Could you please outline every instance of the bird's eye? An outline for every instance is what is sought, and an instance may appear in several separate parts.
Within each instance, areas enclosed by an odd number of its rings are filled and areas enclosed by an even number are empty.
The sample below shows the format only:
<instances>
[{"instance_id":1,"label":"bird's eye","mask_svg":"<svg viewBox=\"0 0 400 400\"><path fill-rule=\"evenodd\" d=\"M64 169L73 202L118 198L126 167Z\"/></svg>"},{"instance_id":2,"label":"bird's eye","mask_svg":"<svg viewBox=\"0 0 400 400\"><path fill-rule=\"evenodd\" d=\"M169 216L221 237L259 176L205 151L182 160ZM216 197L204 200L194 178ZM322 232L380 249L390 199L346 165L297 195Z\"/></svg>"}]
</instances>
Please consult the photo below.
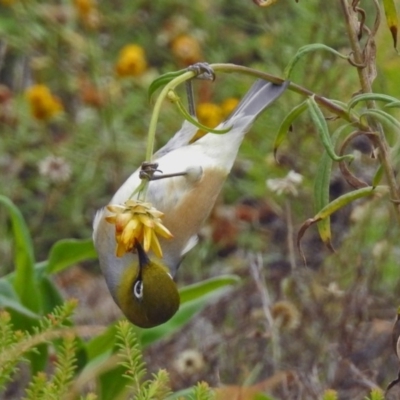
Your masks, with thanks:
<instances>
[{"instance_id":1,"label":"bird's eye","mask_svg":"<svg viewBox=\"0 0 400 400\"><path fill-rule=\"evenodd\" d=\"M139 301L141 301L143 297L143 283L141 280L137 280L134 285L133 290L133 291L135 298Z\"/></svg>"}]
</instances>

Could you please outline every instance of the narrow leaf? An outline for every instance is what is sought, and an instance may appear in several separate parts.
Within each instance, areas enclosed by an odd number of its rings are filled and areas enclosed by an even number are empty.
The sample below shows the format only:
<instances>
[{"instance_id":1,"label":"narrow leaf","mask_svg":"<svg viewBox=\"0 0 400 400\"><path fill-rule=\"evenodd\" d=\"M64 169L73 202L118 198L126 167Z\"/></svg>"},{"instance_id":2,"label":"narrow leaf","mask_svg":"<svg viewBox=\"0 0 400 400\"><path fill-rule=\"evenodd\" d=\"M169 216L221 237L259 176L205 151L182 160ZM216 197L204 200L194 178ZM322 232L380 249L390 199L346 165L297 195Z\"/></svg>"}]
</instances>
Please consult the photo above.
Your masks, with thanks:
<instances>
[{"instance_id":1,"label":"narrow leaf","mask_svg":"<svg viewBox=\"0 0 400 400\"><path fill-rule=\"evenodd\" d=\"M181 304L191 301L195 300L207 294L217 290L224 287L234 285L240 282L240 278L235 275L223 275L216 277L212 278L199 282L184 287L179 291Z\"/></svg>"},{"instance_id":2,"label":"narrow leaf","mask_svg":"<svg viewBox=\"0 0 400 400\"><path fill-rule=\"evenodd\" d=\"M380 182L383 176L383 172L384 172L382 165L379 165L379 166L372 180L372 185L374 188L379 185Z\"/></svg>"},{"instance_id":3,"label":"narrow leaf","mask_svg":"<svg viewBox=\"0 0 400 400\"><path fill-rule=\"evenodd\" d=\"M327 218L335 212L344 207L350 203L358 199L372 195L378 193L382 194L388 192L388 186L381 186L373 187L369 186L369 187L362 188L345 194L339 197L327 205L312 218L310 218L303 223L298 232L297 237L297 247L305 263L306 263L305 257L301 247L301 240L308 228L312 225L326 218Z\"/></svg>"},{"instance_id":4,"label":"narrow leaf","mask_svg":"<svg viewBox=\"0 0 400 400\"><path fill-rule=\"evenodd\" d=\"M325 207L319 212L315 215L314 219L318 220L326 218L355 200L365 197L378 193L386 193L388 190L387 186L379 186L375 187L369 186L356 190L352 191L341 196L334 200Z\"/></svg>"},{"instance_id":5,"label":"narrow leaf","mask_svg":"<svg viewBox=\"0 0 400 400\"><path fill-rule=\"evenodd\" d=\"M376 93L362 93L364 94L356 95L348 102L347 107L349 111L353 107L360 102L365 101L382 101L387 102L391 104L398 102L398 99L388 95Z\"/></svg>"},{"instance_id":6,"label":"narrow leaf","mask_svg":"<svg viewBox=\"0 0 400 400\"><path fill-rule=\"evenodd\" d=\"M33 246L29 231L22 214L10 199L4 196L0 195L0 205L4 206L10 215L12 229L14 237L14 255L15 273L13 283L15 289L23 305L35 312L39 312L41 307L41 297L34 278L34 255Z\"/></svg>"},{"instance_id":7,"label":"narrow leaf","mask_svg":"<svg viewBox=\"0 0 400 400\"><path fill-rule=\"evenodd\" d=\"M160 88L164 86L170 82L177 77L188 71L185 68L181 70L175 72L171 72L164 74L153 81L150 85L148 92L148 99L150 100L153 94Z\"/></svg>"},{"instance_id":8,"label":"narrow leaf","mask_svg":"<svg viewBox=\"0 0 400 400\"><path fill-rule=\"evenodd\" d=\"M328 155L335 161L340 161L346 159L353 159L352 155L337 156L334 149L327 124L324 116L313 96L307 100L308 109L313 122L317 129L320 136L321 141Z\"/></svg>"},{"instance_id":9,"label":"narrow leaf","mask_svg":"<svg viewBox=\"0 0 400 400\"><path fill-rule=\"evenodd\" d=\"M282 122L280 126L274 142L274 155L276 160L276 155L278 148L281 144L285 138L294 120L298 117L307 109L307 105L306 100L300 104L292 109Z\"/></svg>"},{"instance_id":10,"label":"narrow leaf","mask_svg":"<svg viewBox=\"0 0 400 400\"><path fill-rule=\"evenodd\" d=\"M367 116L371 116L383 123L389 124L396 128L396 129L400 131L400 122L395 118L391 115L382 110L376 109L370 109L363 112L360 117Z\"/></svg>"},{"instance_id":11,"label":"narrow leaf","mask_svg":"<svg viewBox=\"0 0 400 400\"><path fill-rule=\"evenodd\" d=\"M291 74L294 67L301 58L305 55L311 52L322 50L327 51L343 59L348 59L348 57L338 52L332 48L320 43L315 43L317 44L312 44L301 47L296 54L291 60L287 66L284 71L284 75L286 79L290 79Z\"/></svg>"},{"instance_id":12,"label":"narrow leaf","mask_svg":"<svg viewBox=\"0 0 400 400\"><path fill-rule=\"evenodd\" d=\"M318 165L314 187L314 195L315 207L317 212L324 208L329 202L329 192L333 159L325 151L322 156ZM330 219L329 217L317 223L318 229L321 239L329 248L333 249L331 243L331 238ZM332 136L332 146L335 146L336 142L342 131L348 127L346 124L335 131Z\"/></svg>"},{"instance_id":13,"label":"narrow leaf","mask_svg":"<svg viewBox=\"0 0 400 400\"><path fill-rule=\"evenodd\" d=\"M395 2L394 0L383 0L383 4L387 21L388 27L392 35L394 47L395 48L397 47L397 43L398 23L398 19L396 7Z\"/></svg>"}]
</instances>

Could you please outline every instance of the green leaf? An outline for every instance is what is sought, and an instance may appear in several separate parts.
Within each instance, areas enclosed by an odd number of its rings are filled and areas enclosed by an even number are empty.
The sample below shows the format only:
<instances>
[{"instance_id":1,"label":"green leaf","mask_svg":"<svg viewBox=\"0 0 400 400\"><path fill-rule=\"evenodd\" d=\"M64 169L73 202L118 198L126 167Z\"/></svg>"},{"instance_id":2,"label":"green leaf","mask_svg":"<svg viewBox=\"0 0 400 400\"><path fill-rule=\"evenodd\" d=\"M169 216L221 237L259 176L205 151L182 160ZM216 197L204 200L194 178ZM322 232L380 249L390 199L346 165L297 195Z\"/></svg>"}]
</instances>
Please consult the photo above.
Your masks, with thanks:
<instances>
[{"instance_id":1,"label":"green leaf","mask_svg":"<svg viewBox=\"0 0 400 400\"><path fill-rule=\"evenodd\" d=\"M45 271L50 274L61 271L68 267L81 261L98 258L92 239L63 239L54 244L50 251L48 263Z\"/></svg>"},{"instance_id":2,"label":"green leaf","mask_svg":"<svg viewBox=\"0 0 400 400\"><path fill-rule=\"evenodd\" d=\"M370 186L352 191L341 196L331 202L315 215L313 219L317 221L326 218L355 200L365 197L378 193L383 193L388 192L387 186L379 186L375 187Z\"/></svg>"},{"instance_id":3,"label":"green leaf","mask_svg":"<svg viewBox=\"0 0 400 400\"><path fill-rule=\"evenodd\" d=\"M28 308L21 304L17 294L9 281L5 279L0 279L0 309L5 309L12 310L18 313L23 317L27 318L31 321L27 324L30 325L33 320L39 319L39 315L33 312Z\"/></svg>"},{"instance_id":4,"label":"green leaf","mask_svg":"<svg viewBox=\"0 0 400 400\"><path fill-rule=\"evenodd\" d=\"M307 102L305 101L299 105L293 108L286 117L285 117L280 126L274 142L274 154L276 158L276 153L279 147L285 138L294 120L300 116L307 108Z\"/></svg>"},{"instance_id":5,"label":"green leaf","mask_svg":"<svg viewBox=\"0 0 400 400\"><path fill-rule=\"evenodd\" d=\"M29 231L24 219L21 213L11 200L4 196L0 195L0 204L6 208L10 216L14 240L15 249L14 253L15 273L13 281L14 288L17 293L22 304L34 312L39 312L41 308L41 296L34 278L34 255L33 246Z\"/></svg>"},{"instance_id":6,"label":"green leaf","mask_svg":"<svg viewBox=\"0 0 400 400\"><path fill-rule=\"evenodd\" d=\"M36 375L39 371L43 371L45 368L47 364L48 358L48 344L46 343L41 343L35 347L36 351L32 351L27 354L29 361L31 369L31 373L32 375Z\"/></svg>"},{"instance_id":7,"label":"green leaf","mask_svg":"<svg viewBox=\"0 0 400 400\"><path fill-rule=\"evenodd\" d=\"M314 195L315 207L317 212L324 208L329 202L329 194L331 175L332 165L333 161L326 151L325 151L321 158L317 168L317 172L315 177L314 190ZM321 239L328 247L332 248L331 243L331 239L330 218L327 218L317 223L318 229ZM342 131L349 126L345 125L336 130L333 134L331 139L332 143L332 146L335 146L336 142Z\"/></svg>"},{"instance_id":8,"label":"green leaf","mask_svg":"<svg viewBox=\"0 0 400 400\"><path fill-rule=\"evenodd\" d=\"M388 186L379 186L375 187L369 186L368 187L364 187L345 194L339 197L327 205L321 210L312 218L310 218L302 224L298 232L297 237L297 247L304 262L306 265L306 260L303 252L301 248L301 240L308 228L312 225L328 217L338 210L344 207L350 203L358 199L372 195L378 193L383 194L388 192Z\"/></svg>"},{"instance_id":9,"label":"green leaf","mask_svg":"<svg viewBox=\"0 0 400 400\"><path fill-rule=\"evenodd\" d=\"M380 164L372 180L372 185L374 188L379 185L380 182L383 176L383 172L384 172L382 165Z\"/></svg>"},{"instance_id":10,"label":"green leaf","mask_svg":"<svg viewBox=\"0 0 400 400\"><path fill-rule=\"evenodd\" d=\"M154 328L143 330L140 337L141 345L145 347L161 339L166 338L189 322L194 316L213 300L214 300L226 293L229 288L224 287L205 294L198 298L184 303L181 306L177 313L166 323Z\"/></svg>"},{"instance_id":11,"label":"green leaf","mask_svg":"<svg viewBox=\"0 0 400 400\"><path fill-rule=\"evenodd\" d=\"M311 52L322 50L327 51L343 59L348 59L348 57L343 55L332 48L325 45L324 44L316 43L317 44L312 44L301 47L296 54L291 60L287 66L284 71L284 75L286 79L290 79L291 74L294 67L301 58L305 55Z\"/></svg>"},{"instance_id":12,"label":"green leaf","mask_svg":"<svg viewBox=\"0 0 400 400\"><path fill-rule=\"evenodd\" d=\"M116 322L111 325L102 333L96 336L87 342L86 347L88 358L90 360L94 359L102 354L111 350L114 346L116 334Z\"/></svg>"},{"instance_id":13,"label":"green leaf","mask_svg":"<svg viewBox=\"0 0 400 400\"><path fill-rule=\"evenodd\" d=\"M311 96L307 101L308 108L313 122L317 129L324 147L328 155L335 161L341 161L345 159L351 159L355 158L351 155L337 156L334 150L334 146L332 142L328 127L324 116L313 96Z\"/></svg>"},{"instance_id":14,"label":"green leaf","mask_svg":"<svg viewBox=\"0 0 400 400\"><path fill-rule=\"evenodd\" d=\"M150 100L152 96L159 88L164 86L170 82L177 77L181 75L186 72L187 72L187 69L183 69L175 72L171 72L164 74L153 81L150 85L148 92L148 99Z\"/></svg>"},{"instance_id":15,"label":"green leaf","mask_svg":"<svg viewBox=\"0 0 400 400\"><path fill-rule=\"evenodd\" d=\"M126 371L125 367L120 366L116 366L116 367L102 374L98 379L99 385L100 394L99 398L103 400L114 400L119 398L119 394L123 391L128 389L127 387L131 382L123 375ZM128 397L123 396L127 399Z\"/></svg>"},{"instance_id":16,"label":"green leaf","mask_svg":"<svg viewBox=\"0 0 400 400\"><path fill-rule=\"evenodd\" d=\"M227 286L234 285L240 282L240 278L235 275L224 275L215 277L183 287L179 290L181 304L198 299L207 294L215 291L219 289Z\"/></svg>"},{"instance_id":17,"label":"green leaf","mask_svg":"<svg viewBox=\"0 0 400 400\"><path fill-rule=\"evenodd\" d=\"M397 101L394 101L386 105L385 104L385 108L396 108L400 107L400 101L396 100Z\"/></svg>"},{"instance_id":18,"label":"green leaf","mask_svg":"<svg viewBox=\"0 0 400 400\"><path fill-rule=\"evenodd\" d=\"M40 289L42 294L43 308L43 313L46 314L51 313L55 307L62 305L64 301L61 294L55 285L52 281L49 276L43 276L40 280Z\"/></svg>"},{"instance_id":19,"label":"green leaf","mask_svg":"<svg viewBox=\"0 0 400 400\"><path fill-rule=\"evenodd\" d=\"M395 2L394 0L383 0L383 4L385 12L388 27L392 35L394 46L395 49L397 46L398 20L397 12Z\"/></svg>"},{"instance_id":20,"label":"green leaf","mask_svg":"<svg viewBox=\"0 0 400 400\"><path fill-rule=\"evenodd\" d=\"M394 127L398 130L400 131L400 124L398 120L391 115L382 110L376 109L370 109L363 112L360 117L361 118L364 116L371 116L383 123L389 124Z\"/></svg>"},{"instance_id":21,"label":"green leaf","mask_svg":"<svg viewBox=\"0 0 400 400\"><path fill-rule=\"evenodd\" d=\"M356 95L348 102L347 107L349 111L352 108L358 103L362 101L382 101L387 102L391 104L398 102L398 99L388 95L376 93L362 93L364 94Z\"/></svg>"}]
</instances>

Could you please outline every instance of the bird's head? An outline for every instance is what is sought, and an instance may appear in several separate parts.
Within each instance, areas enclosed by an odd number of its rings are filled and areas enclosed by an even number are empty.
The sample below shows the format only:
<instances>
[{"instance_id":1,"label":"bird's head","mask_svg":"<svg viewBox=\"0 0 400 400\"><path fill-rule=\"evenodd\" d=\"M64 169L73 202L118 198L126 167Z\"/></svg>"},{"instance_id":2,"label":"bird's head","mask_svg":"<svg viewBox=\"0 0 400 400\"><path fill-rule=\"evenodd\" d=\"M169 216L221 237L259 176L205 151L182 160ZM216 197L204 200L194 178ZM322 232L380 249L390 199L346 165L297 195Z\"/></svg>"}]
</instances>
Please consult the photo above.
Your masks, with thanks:
<instances>
[{"instance_id":1,"label":"bird's head","mask_svg":"<svg viewBox=\"0 0 400 400\"><path fill-rule=\"evenodd\" d=\"M167 267L162 264L159 260L154 259L150 259L141 246L137 244L138 261L127 266L121 276L119 285L117 285L115 296L119 306L127 318L134 324L140 327L149 328L159 325L167 321L175 314L179 307L180 301L179 294L176 285L171 276Z\"/></svg>"}]
</instances>

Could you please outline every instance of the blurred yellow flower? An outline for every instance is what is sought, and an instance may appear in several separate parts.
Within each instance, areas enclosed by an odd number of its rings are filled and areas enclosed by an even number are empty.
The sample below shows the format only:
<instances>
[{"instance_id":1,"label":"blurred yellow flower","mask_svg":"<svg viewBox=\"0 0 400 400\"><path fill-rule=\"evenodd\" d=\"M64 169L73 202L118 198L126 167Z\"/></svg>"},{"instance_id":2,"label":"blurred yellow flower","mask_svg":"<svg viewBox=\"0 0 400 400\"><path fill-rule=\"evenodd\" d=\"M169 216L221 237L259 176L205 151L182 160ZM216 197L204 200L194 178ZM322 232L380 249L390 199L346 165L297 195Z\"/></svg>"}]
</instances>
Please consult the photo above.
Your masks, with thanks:
<instances>
[{"instance_id":1,"label":"blurred yellow flower","mask_svg":"<svg viewBox=\"0 0 400 400\"><path fill-rule=\"evenodd\" d=\"M119 77L138 76L144 73L147 68L147 62L145 53L142 47L134 44L129 45L125 45L120 52L115 68L116 72Z\"/></svg>"},{"instance_id":2,"label":"blurred yellow flower","mask_svg":"<svg viewBox=\"0 0 400 400\"><path fill-rule=\"evenodd\" d=\"M221 105L222 113L224 118L228 117L233 111L235 109L239 102L239 99L231 97L226 99L221 103Z\"/></svg>"},{"instance_id":3,"label":"blurred yellow flower","mask_svg":"<svg viewBox=\"0 0 400 400\"><path fill-rule=\"evenodd\" d=\"M162 250L156 234L168 239L173 237L169 231L161 222L161 218L164 214L156 209L149 203L143 202L136 200L127 200L124 205L110 205L106 207L113 215L106 217L106 221L115 225L115 235L117 244L116 253L116 257L121 257L126 253L135 249L136 244L141 244L145 252L152 250L157 257L162 258Z\"/></svg>"},{"instance_id":4,"label":"blurred yellow flower","mask_svg":"<svg viewBox=\"0 0 400 400\"><path fill-rule=\"evenodd\" d=\"M191 65L202 60L202 53L200 45L197 39L191 36L183 34L178 36L172 40L171 45L171 50L174 56L182 63L187 66Z\"/></svg>"},{"instance_id":5,"label":"blurred yellow flower","mask_svg":"<svg viewBox=\"0 0 400 400\"><path fill-rule=\"evenodd\" d=\"M52 94L47 86L41 84L37 84L32 86L26 90L26 97L30 105L31 112L36 119L41 120L48 120L57 114L63 111L63 106L60 100Z\"/></svg>"},{"instance_id":6,"label":"blurred yellow flower","mask_svg":"<svg viewBox=\"0 0 400 400\"><path fill-rule=\"evenodd\" d=\"M73 3L79 17L84 24L86 26L90 28L97 28L99 24L100 16L97 8L97 4L95 0L74 0Z\"/></svg>"},{"instance_id":7,"label":"blurred yellow flower","mask_svg":"<svg viewBox=\"0 0 400 400\"><path fill-rule=\"evenodd\" d=\"M197 107L197 116L200 123L208 127L213 128L217 126L218 124L222 122L223 118L223 112L222 108L218 105L213 103L206 102L204 103L200 103Z\"/></svg>"}]
</instances>

